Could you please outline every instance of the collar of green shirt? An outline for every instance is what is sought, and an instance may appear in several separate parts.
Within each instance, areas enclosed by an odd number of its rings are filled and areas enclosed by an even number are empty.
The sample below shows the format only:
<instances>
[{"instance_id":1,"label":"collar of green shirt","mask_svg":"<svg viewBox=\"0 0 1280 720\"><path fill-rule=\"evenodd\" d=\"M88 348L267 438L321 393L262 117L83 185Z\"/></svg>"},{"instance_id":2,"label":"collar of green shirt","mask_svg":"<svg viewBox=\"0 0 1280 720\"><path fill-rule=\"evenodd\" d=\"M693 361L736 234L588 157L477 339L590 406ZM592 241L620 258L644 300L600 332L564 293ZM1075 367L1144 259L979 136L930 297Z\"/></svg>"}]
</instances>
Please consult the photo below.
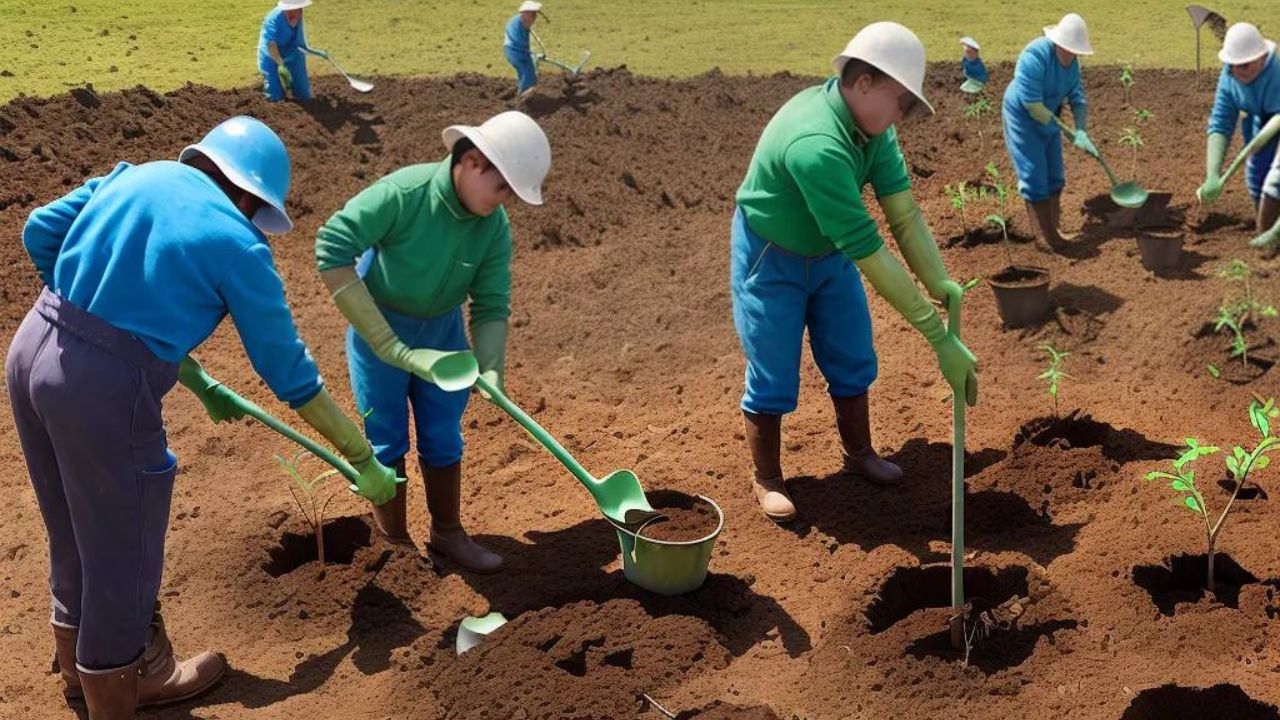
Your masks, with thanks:
<instances>
[{"instance_id":1,"label":"collar of green shirt","mask_svg":"<svg viewBox=\"0 0 1280 720\"><path fill-rule=\"evenodd\" d=\"M849 134L851 141L863 145L867 144L870 140L855 123L848 106L841 92L840 80L837 75L827 80L825 91L825 96L829 106L839 122Z\"/></svg>"},{"instance_id":2,"label":"collar of green shirt","mask_svg":"<svg viewBox=\"0 0 1280 720\"><path fill-rule=\"evenodd\" d=\"M443 203L453 217L460 220L468 220L477 217L462 205L456 193L453 182L451 160L447 155L438 165L431 181L431 191L435 200Z\"/></svg>"}]
</instances>

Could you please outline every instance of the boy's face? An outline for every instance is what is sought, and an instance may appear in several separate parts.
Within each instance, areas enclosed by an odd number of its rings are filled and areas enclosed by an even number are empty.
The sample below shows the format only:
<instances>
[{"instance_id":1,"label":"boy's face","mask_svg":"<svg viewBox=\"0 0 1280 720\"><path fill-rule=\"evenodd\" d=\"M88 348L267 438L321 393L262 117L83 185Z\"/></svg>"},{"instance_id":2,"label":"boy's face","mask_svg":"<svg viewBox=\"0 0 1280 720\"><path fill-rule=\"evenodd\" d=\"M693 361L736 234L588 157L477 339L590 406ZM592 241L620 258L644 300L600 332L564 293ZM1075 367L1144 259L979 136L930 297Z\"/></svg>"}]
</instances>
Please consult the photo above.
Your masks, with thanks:
<instances>
[{"instance_id":1,"label":"boy's face","mask_svg":"<svg viewBox=\"0 0 1280 720\"><path fill-rule=\"evenodd\" d=\"M972 60L979 58L979 51L969 46L964 46L964 54L967 59Z\"/></svg>"},{"instance_id":2,"label":"boy's face","mask_svg":"<svg viewBox=\"0 0 1280 720\"><path fill-rule=\"evenodd\" d=\"M525 27L531 27L537 19L537 12L531 11L521 12L522 22Z\"/></svg>"},{"instance_id":3,"label":"boy's face","mask_svg":"<svg viewBox=\"0 0 1280 720\"><path fill-rule=\"evenodd\" d=\"M898 82L888 77L873 80L869 74L863 74L858 77L851 88L846 88L846 92L851 92L853 98L848 103L855 121L861 130L869 136L877 136L907 116L914 107L917 101L914 95Z\"/></svg>"},{"instance_id":4,"label":"boy's face","mask_svg":"<svg viewBox=\"0 0 1280 720\"><path fill-rule=\"evenodd\" d=\"M1263 56L1253 61L1246 63L1236 64L1231 66L1231 74L1240 83L1247 85L1257 78L1266 63L1267 55Z\"/></svg>"},{"instance_id":5,"label":"boy's face","mask_svg":"<svg viewBox=\"0 0 1280 720\"><path fill-rule=\"evenodd\" d=\"M302 10L288 10L283 12L283 14L287 22L291 25L296 25L302 16Z\"/></svg>"},{"instance_id":6,"label":"boy's face","mask_svg":"<svg viewBox=\"0 0 1280 720\"><path fill-rule=\"evenodd\" d=\"M500 172L478 149L472 148L465 153L453 171L454 186L460 202L470 213L481 217L487 217L512 198L513 192Z\"/></svg>"}]
</instances>

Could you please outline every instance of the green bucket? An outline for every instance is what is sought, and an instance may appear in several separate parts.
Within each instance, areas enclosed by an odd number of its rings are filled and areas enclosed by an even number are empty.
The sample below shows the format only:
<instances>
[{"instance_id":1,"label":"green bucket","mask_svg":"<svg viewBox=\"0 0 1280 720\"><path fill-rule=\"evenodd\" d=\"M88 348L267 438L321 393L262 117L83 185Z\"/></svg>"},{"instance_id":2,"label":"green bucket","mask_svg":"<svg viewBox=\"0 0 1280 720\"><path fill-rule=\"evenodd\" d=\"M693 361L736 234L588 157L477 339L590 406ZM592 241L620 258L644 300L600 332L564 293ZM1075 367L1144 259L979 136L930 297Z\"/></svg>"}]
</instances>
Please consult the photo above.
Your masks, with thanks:
<instances>
[{"instance_id":1,"label":"green bucket","mask_svg":"<svg viewBox=\"0 0 1280 720\"><path fill-rule=\"evenodd\" d=\"M689 541L665 541L643 537L644 528L654 520L647 521L634 530L612 520L621 546L624 574L629 581L649 591L663 595L678 595L698 589L705 581L713 547L725 524L722 509L709 497L697 496L713 508L717 516L717 525L714 531L702 539Z\"/></svg>"}]
</instances>

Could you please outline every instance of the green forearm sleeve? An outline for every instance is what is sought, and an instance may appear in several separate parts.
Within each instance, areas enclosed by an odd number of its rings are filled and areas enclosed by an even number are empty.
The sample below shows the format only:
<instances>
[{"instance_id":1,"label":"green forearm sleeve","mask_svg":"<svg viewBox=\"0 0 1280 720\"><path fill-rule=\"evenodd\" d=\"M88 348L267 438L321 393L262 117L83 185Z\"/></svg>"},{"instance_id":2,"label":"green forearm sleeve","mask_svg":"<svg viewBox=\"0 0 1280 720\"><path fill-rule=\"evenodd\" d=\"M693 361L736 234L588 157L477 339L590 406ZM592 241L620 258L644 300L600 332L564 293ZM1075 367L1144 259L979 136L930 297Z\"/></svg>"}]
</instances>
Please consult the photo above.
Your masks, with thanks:
<instances>
[{"instance_id":1,"label":"green forearm sleeve","mask_svg":"<svg viewBox=\"0 0 1280 720\"><path fill-rule=\"evenodd\" d=\"M1053 114L1047 106L1041 102L1035 102L1033 103L1026 103L1022 106L1028 111L1032 118L1043 125L1048 125L1052 120Z\"/></svg>"},{"instance_id":2,"label":"green forearm sleeve","mask_svg":"<svg viewBox=\"0 0 1280 720\"><path fill-rule=\"evenodd\" d=\"M358 335L366 342L378 357L389 364L406 369L405 357L408 348L396 335L353 267L348 266L324 271L320 275L332 295L334 302L353 327Z\"/></svg>"},{"instance_id":3,"label":"green forearm sleeve","mask_svg":"<svg viewBox=\"0 0 1280 720\"><path fill-rule=\"evenodd\" d=\"M942 284L950 278L944 266L936 243L923 217L921 210L912 197L909 190L882 197L879 201L899 248L912 271L934 299L945 302L946 294Z\"/></svg>"},{"instance_id":4,"label":"green forearm sleeve","mask_svg":"<svg viewBox=\"0 0 1280 720\"><path fill-rule=\"evenodd\" d=\"M1076 130L1082 132L1087 132L1088 122L1088 108L1087 104L1071 105L1071 108Z\"/></svg>"},{"instance_id":5,"label":"green forearm sleeve","mask_svg":"<svg viewBox=\"0 0 1280 720\"><path fill-rule=\"evenodd\" d=\"M480 372L495 371L503 375L505 360L505 352L509 329L507 320L485 322L472 328L472 336L475 356Z\"/></svg>"},{"instance_id":6,"label":"green forearm sleeve","mask_svg":"<svg viewBox=\"0 0 1280 720\"><path fill-rule=\"evenodd\" d=\"M324 388L315 397L297 409L299 416L324 437L351 463L362 463L372 455L372 449L357 427L340 410Z\"/></svg>"},{"instance_id":7,"label":"green forearm sleeve","mask_svg":"<svg viewBox=\"0 0 1280 720\"><path fill-rule=\"evenodd\" d=\"M877 292L887 301L914 327L921 332L931 345L940 342L946 335L946 329L937 311L921 294L906 271L887 249L883 248L856 262L857 267L871 283Z\"/></svg>"},{"instance_id":8,"label":"green forearm sleeve","mask_svg":"<svg viewBox=\"0 0 1280 720\"><path fill-rule=\"evenodd\" d=\"M1208 136L1206 152L1206 177L1217 177L1222 171L1222 167L1229 142L1228 136L1220 133L1213 133Z\"/></svg>"}]
</instances>

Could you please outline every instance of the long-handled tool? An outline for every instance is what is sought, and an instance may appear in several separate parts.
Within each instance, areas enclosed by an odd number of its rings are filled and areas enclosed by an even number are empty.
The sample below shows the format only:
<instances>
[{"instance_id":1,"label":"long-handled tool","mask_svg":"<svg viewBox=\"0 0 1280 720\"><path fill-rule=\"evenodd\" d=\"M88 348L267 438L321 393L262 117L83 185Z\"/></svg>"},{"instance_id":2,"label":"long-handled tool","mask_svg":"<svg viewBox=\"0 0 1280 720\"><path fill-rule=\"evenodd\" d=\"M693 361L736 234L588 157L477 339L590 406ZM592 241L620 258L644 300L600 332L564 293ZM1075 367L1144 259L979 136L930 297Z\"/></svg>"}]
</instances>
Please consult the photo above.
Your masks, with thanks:
<instances>
[{"instance_id":1,"label":"long-handled tool","mask_svg":"<svg viewBox=\"0 0 1280 720\"><path fill-rule=\"evenodd\" d=\"M372 83L352 77L346 73L344 69L338 65L326 51L315 50L310 48L303 48L303 51L314 56L320 57L326 60L346 79L351 88L359 92L364 93L371 91L374 87Z\"/></svg>"},{"instance_id":2,"label":"long-handled tool","mask_svg":"<svg viewBox=\"0 0 1280 720\"><path fill-rule=\"evenodd\" d=\"M560 69L571 77L577 77L590 58L592 53L588 50L584 50L577 65L571 65L550 57L545 45L539 36L534 31L530 30L531 36L538 46L540 51L532 54L537 62L545 62L554 66Z\"/></svg>"},{"instance_id":3,"label":"long-handled tool","mask_svg":"<svg viewBox=\"0 0 1280 720\"><path fill-rule=\"evenodd\" d=\"M1148 192L1139 185L1136 180L1121 183L1102 157L1099 151L1097 154L1086 153L1098 161L1104 170L1111 185L1111 198L1117 205L1127 208L1138 208L1143 206L1148 198ZM1064 123L1055 114L1052 119L1066 135L1074 142L1076 131Z\"/></svg>"},{"instance_id":4,"label":"long-handled tool","mask_svg":"<svg viewBox=\"0 0 1280 720\"><path fill-rule=\"evenodd\" d=\"M965 552L964 525L965 469L966 399L962 391L953 390L952 510L951 567L951 588L952 612L950 624L952 646L957 649L963 648L965 644L964 624L965 620L964 565ZM956 293L948 297L947 333L959 338L961 325L961 303L963 293Z\"/></svg>"},{"instance_id":5,"label":"long-handled tool","mask_svg":"<svg viewBox=\"0 0 1280 720\"><path fill-rule=\"evenodd\" d=\"M1272 116L1253 138L1242 148L1221 176L1221 184L1225 185L1228 180L1250 156L1257 152L1260 148L1266 144L1280 132L1280 114ZM1200 189L1197 189L1197 199L1204 204L1211 204L1212 200L1206 202L1202 196Z\"/></svg>"},{"instance_id":6,"label":"long-handled tool","mask_svg":"<svg viewBox=\"0 0 1280 720\"><path fill-rule=\"evenodd\" d=\"M638 479L632 470L625 469L615 470L603 478L595 478L553 437L500 390L489 383L483 377L479 377L474 384L489 400L509 415L565 466L574 477L591 493L604 515L617 522L627 524L641 523L658 514L650 504Z\"/></svg>"}]
</instances>

